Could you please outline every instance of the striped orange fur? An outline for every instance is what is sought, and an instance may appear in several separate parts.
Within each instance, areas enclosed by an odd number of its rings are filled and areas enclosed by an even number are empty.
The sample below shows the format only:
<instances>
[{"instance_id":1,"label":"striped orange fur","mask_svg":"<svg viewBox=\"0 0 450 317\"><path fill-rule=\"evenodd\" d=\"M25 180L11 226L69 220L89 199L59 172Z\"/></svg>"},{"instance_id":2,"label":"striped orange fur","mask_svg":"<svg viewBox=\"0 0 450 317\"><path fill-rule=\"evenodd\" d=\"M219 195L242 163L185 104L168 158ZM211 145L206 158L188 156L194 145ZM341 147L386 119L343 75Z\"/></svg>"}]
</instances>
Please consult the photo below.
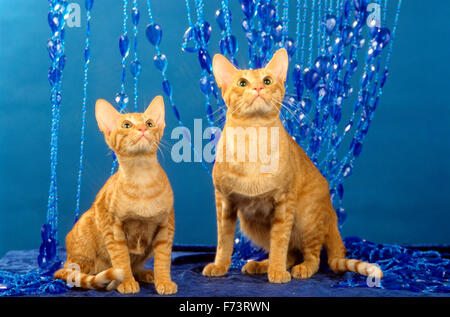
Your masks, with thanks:
<instances>
[{"instance_id":1,"label":"striped orange fur","mask_svg":"<svg viewBox=\"0 0 450 317\"><path fill-rule=\"evenodd\" d=\"M140 290L138 281L155 284L156 291L160 294L173 294L177 292L177 286L171 279L170 273L172 244L174 233L174 225L173 192L169 181L157 158L157 151L165 126L163 97L157 96L144 113L119 114L107 101L99 99L96 104L96 117L100 129L104 134L106 143L116 154L119 165L118 171L110 177L98 194L91 208L83 214L66 237L67 260L63 268L55 273L54 278L61 279L69 283L79 282L74 285L84 288L104 288L111 290L116 288L121 293L136 293ZM154 270L144 270L142 265L154 254Z\"/></svg>"},{"instance_id":2,"label":"striped orange fur","mask_svg":"<svg viewBox=\"0 0 450 317\"><path fill-rule=\"evenodd\" d=\"M217 215L217 251L214 263L208 264L203 271L204 276L222 276L227 272L230 266L236 222L238 217L241 231L251 239L253 243L269 251L269 259L261 262L250 261L241 270L248 274L260 274L267 273L269 281L273 283L284 283L290 281L291 277L299 279L309 278L318 271L322 246L327 250L329 267L336 273L350 271L382 278L382 271L375 265L355 260L345 259L346 251L337 226L337 217L331 203L328 183L298 144L292 139L284 128L279 117L285 92L285 83L288 66L288 56L285 49L279 49L265 68L254 70L237 70L224 56L217 54L213 59L213 69L215 77L227 107L226 123L217 148L217 154L223 160L216 160L213 170ZM267 153L276 154L277 163L272 171L261 172L262 159L238 161L237 147L230 148L230 144L226 141L230 128L253 128L257 131L278 131L276 135L271 132L269 138L259 138L253 143L248 134L237 137L241 140L245 140L245 158L251 157L252 152L271 148L269 144L272 138L277 141L276 151ZM222 158L231 153L230 159Z\"/></svg>"}]
</instances>

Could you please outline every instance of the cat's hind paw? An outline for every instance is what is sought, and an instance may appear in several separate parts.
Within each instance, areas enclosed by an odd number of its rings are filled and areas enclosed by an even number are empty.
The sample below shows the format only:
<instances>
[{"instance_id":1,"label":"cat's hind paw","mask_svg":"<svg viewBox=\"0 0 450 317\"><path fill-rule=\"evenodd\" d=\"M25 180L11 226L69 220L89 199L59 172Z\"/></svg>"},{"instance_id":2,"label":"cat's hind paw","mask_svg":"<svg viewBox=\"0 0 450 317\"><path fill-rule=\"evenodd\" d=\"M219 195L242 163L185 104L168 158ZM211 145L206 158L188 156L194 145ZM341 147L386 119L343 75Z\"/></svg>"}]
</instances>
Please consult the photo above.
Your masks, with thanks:
<instances>
[{"instance_id":1,"label":"cat's hind paw","mask_svg":"<svg viewBox=\"0 0 450 317\"><path fill-rule=\"evenodd\" d=\"M296 279L305 279L309 278L317 272L317 269L313 269L311 266L304 263L302 263L293 267L291 271L292 277Z\"/></svg>"},{"instance_id":2,"label":"cat's hind paw","mask_svg":"<svg viewBox=\"0 0 450 317\"><path fill-rule=\"evenodd\" d=\"M253 261L249 261L247 264L246 263L242 269L242 272L246 274L263 274L267 273L268 269L268 260L266 260L259 262L255 261L251 260Z\"/></svg>"},{"instance_id":3,"label":"cat's hind paw","mask_svg":"<svg viewBox=\"0 0 450 317\"><path fill-rule=\"evenodd\" d=\"M154 281L154 274L153 270L141 270L135 273L135 278L139 281L145 283L153 283Z\"/></svg>"},{"instance_id":4,"label":"cat's hind paw","mask_svg":"<svg viewBox=\"0 0 450 317\"><path fill-rule=\"evenodd\" d=\"M205 276L212 277L217 277L222 276L226 274L229 268L222 265L216 265L215 263L211 263L204 267L202 274Z\"/></svg>"}]
</instances>

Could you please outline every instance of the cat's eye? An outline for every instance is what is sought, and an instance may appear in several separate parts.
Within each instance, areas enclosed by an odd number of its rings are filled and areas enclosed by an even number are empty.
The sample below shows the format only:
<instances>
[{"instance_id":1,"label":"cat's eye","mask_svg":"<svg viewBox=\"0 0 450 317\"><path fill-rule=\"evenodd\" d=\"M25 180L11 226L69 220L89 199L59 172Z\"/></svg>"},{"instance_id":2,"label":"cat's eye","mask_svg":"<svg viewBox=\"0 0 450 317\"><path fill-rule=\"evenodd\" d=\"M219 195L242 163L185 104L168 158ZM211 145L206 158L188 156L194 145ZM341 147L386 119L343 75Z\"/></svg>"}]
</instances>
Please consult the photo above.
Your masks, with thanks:
<instances>
[{"instance_id":1,"label":"cat's eye","mask_svg":"<svg viewBox=\"0 0 450 317\"><path fill-rule=\"evenodd\" d=\"M147 127L151 128L154 127L153 121L151 120L147 120L146 123Z\"/></svg>"},{"instance_id":2,"label":"cat's eye","mask_svg":"<svg viewBox=\"0 0 450 317\"><path fill-rule=\"evenodd\" d=\"M267 86L272 84L273 81L271 77L268 76L263 79L263 83Z\"/></svg>"},{"instance_id":3,"label":"cat's eye","mask_svg":"<svg viewBox=\"0 0 450 317\"><path fill-rule=\"evenodd\" d=\"M132 127L134 125L129 121L124 121L122 124L122 128L128 129Z\"/></svg>"},{"instance_id":4,"label":"cat's eye","mask_svg":"<svg viewBox=\"0 0 450 317\"><path fill-rule=\"evenodd\" d=\"M246 79L242 78L238 80L237 84L241 87L246 87L248 85L248 81Z\"/></svg>"}]
</instances>

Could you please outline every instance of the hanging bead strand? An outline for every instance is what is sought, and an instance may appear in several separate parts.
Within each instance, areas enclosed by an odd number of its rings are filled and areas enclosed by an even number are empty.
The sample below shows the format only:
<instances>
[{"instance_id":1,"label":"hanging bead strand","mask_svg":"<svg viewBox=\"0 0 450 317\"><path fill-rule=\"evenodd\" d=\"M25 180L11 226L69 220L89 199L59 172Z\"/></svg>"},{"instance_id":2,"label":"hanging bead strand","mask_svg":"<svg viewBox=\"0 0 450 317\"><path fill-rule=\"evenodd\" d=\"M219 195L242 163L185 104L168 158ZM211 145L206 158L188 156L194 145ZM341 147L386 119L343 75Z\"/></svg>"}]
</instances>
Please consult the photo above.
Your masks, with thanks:
<instances>
[{"instance_id":1,"label":"hanging bead strand","mask_svg":"<svg viewBox=\"0 0 450 317\"><path fill-rule=\"evenodd\" d=\"M84 66L83 89L83 94L81 111L82 113L81 134L80 139L80 146L79 165L77 179L76 201L75 214L75 218L74 222L77 222L79 217L80 212L80 208L81 190L83 169L84 153L85 138L86 120L86 116L87 108L86 110L87 99L88 77L89 65L91 56L90 45L90 35L91 11L93 4L94 0L85 1L86 16L85 20L86 24L86 33L84 53Z\"/></svg>"}]
</instances>

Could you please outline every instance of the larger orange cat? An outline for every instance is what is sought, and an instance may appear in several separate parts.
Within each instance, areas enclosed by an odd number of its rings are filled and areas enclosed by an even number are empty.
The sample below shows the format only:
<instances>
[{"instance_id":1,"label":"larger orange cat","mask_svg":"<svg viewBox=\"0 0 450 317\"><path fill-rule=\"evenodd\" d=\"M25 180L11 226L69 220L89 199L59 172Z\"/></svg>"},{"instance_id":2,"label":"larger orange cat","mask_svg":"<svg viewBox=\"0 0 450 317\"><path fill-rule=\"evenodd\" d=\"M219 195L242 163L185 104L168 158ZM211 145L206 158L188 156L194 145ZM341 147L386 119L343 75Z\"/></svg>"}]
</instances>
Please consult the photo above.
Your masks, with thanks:
<instances>
[{"instance_id":1,"label":"larger orange cat","mask_svg":"<svg viewBox=\"0 0 450 317\"><path fill-rule=\"evenodd\" d=\"M328 183L298 144L290 136L284 128L279 117L284 94L288 65L288 56L285 49L280 49L274 55L272 59L265 68L253 70L238 70L222 55L215 55L213 62L213 70L218 85L222 91L222 95L227 106L226 123L217 148L217 158L213 170L213 180L215 188L218 238L215 261L204 268L203 272L204 276L223 276L228 270L230 265L237 217L239 217L241 231L257 245L269 251L269 259L261 262L250 261L241 270L248 274L268 273L268 280L273 283L287 283L292 278L302 279L309 278L318 271L321 248L326 248L330 268L335 272L353 271L365 275L381 277L383 272L375 265L360 261L346 258L346 250L339 233L336 214L331 204ZM235 137L246 146L240 148L243 153L238 152L239 147L233 144ZM255 158L255 152L259 154L266 153L266 159L259 155ZM299 263L301 253L304 261ZM267 157L274 161L268 164ZM239 128L242 134L236 133Z\"/></svg>"},{"instance_id":2,"label":"larger orange cat","mask_svg":"<svg viewBox=\"0 0 450 317\"><path fill-rule=\"evenodd\" d=\"M107 101L99 99L96 104L96 117L100 129L104 134L106 142L115 153L119 164L119 170L110 177L98 194L92 207L85 212L66 237L67 259L63 269L56 272L54 277L84 288L96 289L105 287L109 290L116 288L121 293L139 293L139 281L155 284L156 291L160 294L176 294L177 286L171 279L170 272L172 243L174 232L173 192L167 176L159 164L156 152L165 127L163 97L157 96L144 113L119 114ZM154 271L142 269L144 264L154 254Z\"/></svg>"}]
</instances>

